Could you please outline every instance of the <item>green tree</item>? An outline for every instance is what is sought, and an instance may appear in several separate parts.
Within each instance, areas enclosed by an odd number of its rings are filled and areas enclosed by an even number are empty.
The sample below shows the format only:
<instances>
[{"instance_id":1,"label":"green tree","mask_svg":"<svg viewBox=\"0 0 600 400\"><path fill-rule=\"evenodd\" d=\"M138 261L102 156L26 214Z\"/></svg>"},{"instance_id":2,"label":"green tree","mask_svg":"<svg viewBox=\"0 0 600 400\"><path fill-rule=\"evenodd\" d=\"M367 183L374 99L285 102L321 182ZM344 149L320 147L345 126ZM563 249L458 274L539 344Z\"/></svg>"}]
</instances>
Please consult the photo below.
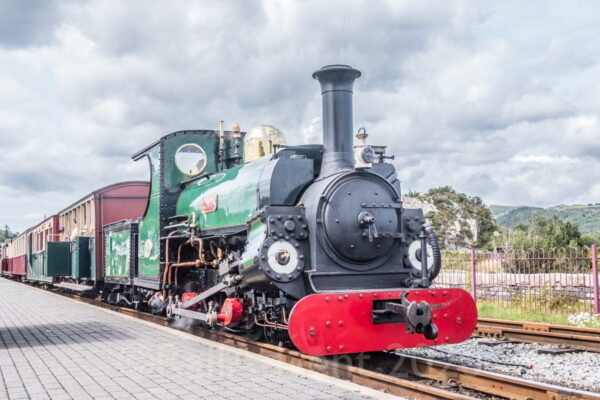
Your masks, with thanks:
<instances>
[{"instance_id":1,"label":"green tree","mask_svg":"<svg viewBox=\"0 0 600 400\"><path fill-rule=\"evenodd\" d=\"M586 235L582 234L581 239L582 245L585 246L590 246L593 244L600 245L600 232L594 232L596 233L588 234Z\"/></svg>"},{"instance_id":2,"label":"green tree","mask_svg":"<svg viewBox=\"0 0 600 400\"><path fill-rule=\"evenodd\" d=\"M0 230L0 242L5 242L17 236L18 233L14 233L10 231L10 229L8 225L5 225L3 230Z\"/></svg>"},{"instance_id":3,"label":"green tree","mask_svg":"<svg viewBox=\"0 0 600 400\"><path fill-rule=\"evenodd\" d=\"M534 216L525 223L518 224L513 230L508 233L507 247L517 250L524 249L539 249L546 250L551 249L583 246L589 243L589 239L582 236L577 226L569 222L564 221L555 216L548 217L540 216Z\"/></svg>"},{"instance_id":4,"label":"green tree","mask_svg":"<svg viewBox=\"0 0 600 400\"><path fill-rule=\"evenodd\" d=\"M562 220L556 216L541 216L537 215L530 218L526 223L522 223L514 227L513 231L508 231L506 237L506 248L512 251L503 263L503 267L506 271L528 273L560 271L561 272L580 272L589 270L589 259L569 256L573 250L566 249L585 246L590 244L590 237L582 236L578 227L570 222Z\"/></svg>"}]
</instances>

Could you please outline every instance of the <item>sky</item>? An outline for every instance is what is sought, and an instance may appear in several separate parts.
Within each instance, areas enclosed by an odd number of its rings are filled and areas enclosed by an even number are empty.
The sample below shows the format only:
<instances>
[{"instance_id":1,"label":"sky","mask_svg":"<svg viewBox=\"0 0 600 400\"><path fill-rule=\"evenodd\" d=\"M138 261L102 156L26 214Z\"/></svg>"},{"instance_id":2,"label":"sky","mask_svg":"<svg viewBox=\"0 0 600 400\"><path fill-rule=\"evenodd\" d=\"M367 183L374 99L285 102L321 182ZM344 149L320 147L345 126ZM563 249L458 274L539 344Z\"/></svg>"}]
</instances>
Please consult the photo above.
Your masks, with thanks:
<instances>
[{"instance_id":1,"label":"sky","mask_svg":"<svg viewBox=\"0 0 600 400\"><path fill-rule=\"evenodd\" d=\"M130 155L165 134L182 129L218 129L218 120L225 120L228 127L238 122L244 131L265 123L282 128L290 144L321 143L321 101L318 83L311 78L312 71L331 63L349 64L363 72L354 90L354 127L366 127L371 145L387 145L398 170L404 192L448 185L490 204L546 206L561 204L600 202L600 23L600 1L378 1L138 1L0 0L0 224L21 231L99 187L122 180L148 179L148 164L130 161Z\"/></svg>"}]
</instances>

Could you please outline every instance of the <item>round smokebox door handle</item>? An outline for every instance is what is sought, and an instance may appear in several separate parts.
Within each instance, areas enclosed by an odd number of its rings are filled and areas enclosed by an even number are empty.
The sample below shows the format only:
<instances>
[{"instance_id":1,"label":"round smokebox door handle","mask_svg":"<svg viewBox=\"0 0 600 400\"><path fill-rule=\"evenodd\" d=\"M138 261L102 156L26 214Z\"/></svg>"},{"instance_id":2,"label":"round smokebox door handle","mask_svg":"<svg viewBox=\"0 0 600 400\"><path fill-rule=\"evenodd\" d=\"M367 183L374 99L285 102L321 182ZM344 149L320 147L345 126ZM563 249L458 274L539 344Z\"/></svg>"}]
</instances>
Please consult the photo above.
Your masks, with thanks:
<instances>
[{"instance_id":1,"label":"round smokebox door handle","mask_svg":"<svg viewBox=\"0 0 600 400\"><path fill-rule=\"evenodd\" d=\"M369 243L379 236L377 230L375 223L375 217L368 211L363 211L359 213L358 218L359 225L364 228L364 227L368 227L368 233Z\"/></svg>"}]
</instances>

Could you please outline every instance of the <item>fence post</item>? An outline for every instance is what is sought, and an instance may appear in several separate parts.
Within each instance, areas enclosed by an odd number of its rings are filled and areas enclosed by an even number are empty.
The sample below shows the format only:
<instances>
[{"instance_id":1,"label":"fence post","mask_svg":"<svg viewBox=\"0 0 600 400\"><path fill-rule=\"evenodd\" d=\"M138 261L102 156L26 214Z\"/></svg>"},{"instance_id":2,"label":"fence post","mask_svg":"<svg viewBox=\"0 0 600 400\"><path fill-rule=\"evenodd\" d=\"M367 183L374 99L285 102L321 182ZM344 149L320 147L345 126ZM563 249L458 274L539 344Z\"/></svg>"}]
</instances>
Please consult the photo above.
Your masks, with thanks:
<instances>
[{"instance_id":1,"label":"fence post","mask_svg":"<svg viewBox=\"0 0 600 400\"><path fill-rule=\"evenodd\" d=\"M470 263L471 269L471 293L474 300L477 301L476 284L476 274L477 254L476 249L471 249Z\"/></svg>"},{"instance_id":2,"label":"fence post","mask_svg":"<svg viewBox=\"0 0 600 400\"><path fill-rule=\"evenodd\" d=\"M596 244L591 245L592 256L592 271L593 285L594 307L594 314L600 314L600 292L599 288L598 265L598 249Z\"/></svg>"}]
</instances>

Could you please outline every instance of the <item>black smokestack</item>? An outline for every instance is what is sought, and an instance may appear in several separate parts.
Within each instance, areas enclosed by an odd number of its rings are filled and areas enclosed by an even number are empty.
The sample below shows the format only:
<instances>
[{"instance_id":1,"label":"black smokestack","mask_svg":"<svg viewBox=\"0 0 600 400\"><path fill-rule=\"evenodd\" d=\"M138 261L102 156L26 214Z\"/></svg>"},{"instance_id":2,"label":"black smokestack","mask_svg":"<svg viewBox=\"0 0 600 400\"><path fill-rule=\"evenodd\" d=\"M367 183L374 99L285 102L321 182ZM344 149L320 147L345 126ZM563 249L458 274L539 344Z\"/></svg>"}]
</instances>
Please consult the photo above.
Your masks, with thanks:
<instances>
[{"instance_id":1,"label":"black smokestack","mask_svg":"<svg viewBox=\"0 0 600 400\"><path fill-rule=\"evenodd\" d=\"M353 112L352 103L353 83L361 75L360 71L346 65L328 65L313 73L313 78L317 79L321 84L323 108L323 135L324 153L320 176L324 177L341 170L354 168L353 143Z\"/></svg>"}]
</instances>

